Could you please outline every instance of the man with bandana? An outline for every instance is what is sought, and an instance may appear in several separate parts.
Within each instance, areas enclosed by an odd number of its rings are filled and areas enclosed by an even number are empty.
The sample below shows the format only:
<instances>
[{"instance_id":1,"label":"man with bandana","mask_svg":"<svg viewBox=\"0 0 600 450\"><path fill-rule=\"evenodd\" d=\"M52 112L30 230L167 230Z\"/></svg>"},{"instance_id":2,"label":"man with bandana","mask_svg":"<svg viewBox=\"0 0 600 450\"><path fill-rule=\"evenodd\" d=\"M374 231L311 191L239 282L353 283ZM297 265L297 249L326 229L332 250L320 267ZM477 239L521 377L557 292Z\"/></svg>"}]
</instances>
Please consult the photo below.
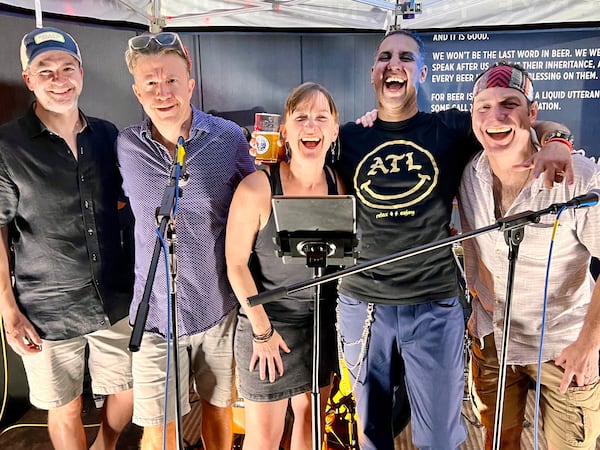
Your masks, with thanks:
<instances>
[{"instance_id":1,"label":"man with bandana","mask_svg":"<svg viewBox=\"0 0 600 450\"><path fill-rule=\"evenodd\" d=\"M464 313L459 298L457 267L450 247L445 247L343 278L339 288L338 317L339 334L357 405L360 450L393 450L393 418L399 402L396 394L406 388L410 402L413 443L420 449L457 449L467 435L461 417L464 387ZM359 262L365 262L449 237L452 206L464 167L480 147L471 129L470 114L455 109L432 114L418 111L417 91L426 78L427 68L423 61L424 48L419 36L405 30L397 30L386 35L378 46L371 72L371 81L377 98L378 118L370 129L356 124L346 124L340 131L342 149L337 169L347 188L357 197L357 219L361 245ZM569 148L565 143L553 141L528 161L522 161L518 168L545 174L544 180L551 186L556 175L569 181L572 177ZM555 129L557 124L543 123L538 131L542 140Z\"/></svg>"},{"instance_id":2,"label":"man with bandana","mask_svg":"<svg viewBox=\"0 0 600 450\"><path fill-rule=\"evenodd\" d=\"M501 449L519 449L528 388L540 378L541 392L540 405L543 416L544 432L549 449L594 449L600 430L600 386L598 381L600 340L600 287L595 288L589 268L591 257L600 255L600 208L566 209L560 216L560 226L552 237L555 216L543 215L539 223L526 226L516 262L509 336L503 337L508 249L502 231L483 234L463 242L467 283L473 295L472 310L468 328L473 339L471 370L473 404L486 430L486 449L492 448L499 369L499 352L504 338L508 339L506 386L504 394ZM474 157L464 172L459 197L463 231L470 231L488 225L498 219L527 211L539 211L551 205L563 203L600 187L600 171L593 161L581 155L573 155L575 174L574 183L545 189L541 179L535 179L531 171L514 172L512 166L538 152L540 145L531 128L536 119L537 110L532 83L524 68L501 61L480 75L473 86L472 129L485 149ZM550 241L554 240L546 303L544 289ZM540 337L545 313L543 343ZM565 136L556 136L549 139L562 140Z\"/></svg>"}]
</instances>

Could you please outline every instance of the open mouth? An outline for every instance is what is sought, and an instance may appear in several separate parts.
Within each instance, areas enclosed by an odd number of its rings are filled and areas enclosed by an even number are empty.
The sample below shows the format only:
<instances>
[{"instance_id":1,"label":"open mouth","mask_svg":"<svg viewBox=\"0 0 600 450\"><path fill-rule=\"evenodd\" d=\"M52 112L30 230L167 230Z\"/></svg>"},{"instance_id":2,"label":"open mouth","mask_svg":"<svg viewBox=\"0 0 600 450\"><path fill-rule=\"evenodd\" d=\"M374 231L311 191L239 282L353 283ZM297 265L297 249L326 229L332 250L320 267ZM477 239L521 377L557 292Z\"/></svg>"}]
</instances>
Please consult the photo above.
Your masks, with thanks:
<instances>
[{"instance_id":1,"label":"open mouth","mask_svg":"<svg viewBox=\"0 0 600 450\"><path fill-rule=\"evenodd\" d=\"M487 135L491 138L495 140L501 140L508 136L512 133L513 129L510 127L497 127L495 128L487 128L486 131Z\"/></svg>"},{"instance_id":2,"label":"open mouth","mask_svg":"<svg viewBox=\"0 0 600 450\"><path fill-rule=\"evenodd\" d=\"M307 138L302 138L301 141L304 146L309 149L314 149L318 146L321 141L322 140L316 137L305 137Z\"/></svg>"},{"instance_id":3,"label":"open mouth","mask_svg":"<svg viewBox=\"0 0 600 450\"><path fill-rule=\"evenodd\" d=\"M387 89L392 90L399 90L404 87L405 83L406 85L406 80L396 76L389 76L385 81L385 85Z\"/></svg>"},{"instance_id":4,"label":"open mouth","mask_svg":"<svg viewBox=\"0 0 600 450\"><path fill-rule=\"evenodd\" d=\"M63 90L54 90L50 91L52 94L58 96L62 96L66 95L70 93L72 89L70 88Z\"/></svg>"}]
</instances>

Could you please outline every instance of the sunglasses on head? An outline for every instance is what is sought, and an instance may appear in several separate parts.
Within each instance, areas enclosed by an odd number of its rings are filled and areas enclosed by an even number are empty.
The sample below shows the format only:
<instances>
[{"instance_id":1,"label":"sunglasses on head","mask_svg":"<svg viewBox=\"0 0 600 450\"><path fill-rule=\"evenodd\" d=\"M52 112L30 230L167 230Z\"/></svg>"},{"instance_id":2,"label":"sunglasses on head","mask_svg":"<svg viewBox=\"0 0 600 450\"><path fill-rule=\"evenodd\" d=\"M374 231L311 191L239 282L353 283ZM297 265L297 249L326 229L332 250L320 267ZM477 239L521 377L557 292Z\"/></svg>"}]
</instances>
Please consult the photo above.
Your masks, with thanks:
<instances>
[{"instance_id":1,"label":"sunglasses on head","mask_svg":"<svg viewBox=\"0 0 600 450\"><path fill-rule=\"evenodd\" d=\"M131 50L143 50L148 48L153 43L159 47L173 48L182 51L185 55L185 49L177 33L170 32L162 32L154 34L144 34L130 38L128 42L128 45Z\"/></svg>"}]
</instances>

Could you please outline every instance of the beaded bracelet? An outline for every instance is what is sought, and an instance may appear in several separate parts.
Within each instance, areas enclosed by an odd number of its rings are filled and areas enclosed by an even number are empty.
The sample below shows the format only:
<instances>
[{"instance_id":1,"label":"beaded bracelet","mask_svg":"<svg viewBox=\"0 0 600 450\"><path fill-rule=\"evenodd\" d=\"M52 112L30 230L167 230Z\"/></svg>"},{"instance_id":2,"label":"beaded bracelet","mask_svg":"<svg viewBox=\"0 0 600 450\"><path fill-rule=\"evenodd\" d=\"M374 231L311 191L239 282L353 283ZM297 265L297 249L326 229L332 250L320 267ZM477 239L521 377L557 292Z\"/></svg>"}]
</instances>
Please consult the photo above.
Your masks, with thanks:
<instances>
[{"instance_id":1,"label":"beaded bracelet","mask_svg":"<svg viewBox=\"0 0 600 450\"><path fill-rule=\"evenodd\" d=\"M252 333L254 343L264 343L270 340L274 333L274 329L272 325L271 324L269 328L265 333L261 334L258 334Z\"/></svg>"}]
</instances>

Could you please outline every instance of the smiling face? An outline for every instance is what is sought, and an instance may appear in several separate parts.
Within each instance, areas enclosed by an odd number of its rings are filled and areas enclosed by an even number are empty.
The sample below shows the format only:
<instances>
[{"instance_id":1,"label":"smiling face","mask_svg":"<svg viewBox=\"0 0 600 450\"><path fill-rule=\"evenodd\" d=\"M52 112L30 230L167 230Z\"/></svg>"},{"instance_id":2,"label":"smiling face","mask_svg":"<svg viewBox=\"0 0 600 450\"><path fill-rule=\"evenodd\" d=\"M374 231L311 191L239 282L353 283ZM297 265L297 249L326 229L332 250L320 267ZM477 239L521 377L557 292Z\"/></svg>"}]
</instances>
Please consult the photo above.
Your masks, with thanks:
<instances>
[{"instance_id":1,"label":"smiling face","mask_svg":"<svg viewBox=\"0 0 600 450\"><path fill-rule=\"evenodd\" d=\"M530 138L530 129L537 116L537 107L535 102L530 104L523 94L515 88L493 87L484 90L477 94L473 101L472 110L472 126L476 136L487 152L496 153L511 150L525 151L529 148Z\"/></svg>"},{"instance_id":2,"label":"smiling face","mask_svg":"<svg viewBox=\"0 0 600 450\"><path fill-rule=\"evenodd\" d=\"M134 83L132 87L135 94L143 108L155 127L159 129L180 127L189 117L191 113L190 103L195 83L190 77L186 61L176 53L171 52L160 54L144 55L139 57L133 71Z\"/></svg>"},{"instance_id":3,"label":"smiling face","mask_svg":"<svg viewBox=\"0 0 600 450\"><path fill-rule=\"evenodd\" d=\"M375 61L371 71L371 82L374 88L378 104L378 115L382 120L395 121L408 119L418 112L417 95L419 84L426 80L427 68L423 63L422 56L417 41L407 34L392 34L382 40L376 53Z\"/></svg>"},{"instance_id":4,"label":"smiling face","mask_svg":"<svg viewBox=\"0 0 600 450\"><path fill-rule=\"evenodd\" d=\"M305 159L316 160L323 162L326 154L331 145L337 139L339 126L336 111L332 111L331 103L322 91L312 90L303 94L302 98L290 109L285 112L285 125L283 131L284 137L291 150L292 160Z\"/></svg>"},{"instance_id":5,"label":"smiling face","mask_svg":"<svg viewBox=\"0 0 600 450\"><path fill-rule=\"evenodd\" d=\"M78 99L83 89L83 71L78 61L71 55L64 51L46 51L34 59L22 74L24 80L28 88L36 95L36 107L55 113L63 114L78 109Z\"/></svg>"}]
</instances>

